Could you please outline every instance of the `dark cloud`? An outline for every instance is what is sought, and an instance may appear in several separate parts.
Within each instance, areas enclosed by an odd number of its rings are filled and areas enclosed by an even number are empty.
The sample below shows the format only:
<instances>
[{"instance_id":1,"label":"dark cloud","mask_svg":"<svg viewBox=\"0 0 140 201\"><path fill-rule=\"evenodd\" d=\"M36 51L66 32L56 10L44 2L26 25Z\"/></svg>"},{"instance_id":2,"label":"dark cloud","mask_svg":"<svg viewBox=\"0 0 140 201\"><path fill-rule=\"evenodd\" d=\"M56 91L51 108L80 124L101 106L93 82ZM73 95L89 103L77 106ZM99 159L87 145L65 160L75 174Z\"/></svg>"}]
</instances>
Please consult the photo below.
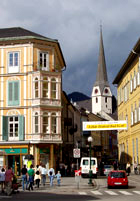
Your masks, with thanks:
<instances>
[{"instance_id":1,"label":"dark cloud","mask_svg":"<svg viewBox=\"0 0 140 201\"><path fill-rule=\"evenodd\" d=\"M103 29L103 36L107 69L110 85L139 37L140 31L140 10L139 12L140 2L136 0L119 0L115 1L111 0L57 0L28 0L28 3L25 3L25 0L1 0L1 4L0 11L1 15L0 22L0 27L7 27L20 26L54 39L58 39L60 43L65 60L66 60L67 68L63 75L63 89L68 93L75 91L80 91L90 96L92 91L92 87L95 80L98 60L100 32L100 21L102 21ZM111 85L113 93L116 93L116 89Z\"/></svg>"}]
</instances>

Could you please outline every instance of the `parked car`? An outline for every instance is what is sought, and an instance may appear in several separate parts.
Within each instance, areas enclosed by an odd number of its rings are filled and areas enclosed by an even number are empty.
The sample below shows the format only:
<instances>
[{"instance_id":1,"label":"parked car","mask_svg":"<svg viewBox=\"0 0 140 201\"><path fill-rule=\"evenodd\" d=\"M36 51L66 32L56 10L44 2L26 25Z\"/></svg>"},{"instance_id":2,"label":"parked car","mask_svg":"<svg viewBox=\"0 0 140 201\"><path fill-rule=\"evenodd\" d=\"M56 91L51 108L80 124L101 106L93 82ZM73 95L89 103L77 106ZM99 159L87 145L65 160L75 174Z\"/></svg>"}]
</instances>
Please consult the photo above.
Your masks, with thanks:
<instances>
[{"instance_id":1,"label":"parked car","mask_svg":"<svg viewBox=\"0 0 140 201\"><path fill-rule=\"evenodd\" d=\"M108 176L107 182L108 188L114 187L118 186L116 187L122 187L120 186L127 188L128 188L128 180L126 172L123 170L114 170L110 172Z\"/></svg>"},{"instance_id":2,"label":"parked car","mask_svg":"<svg viewBox=\"0 0 140 201\"><path fill-rule=\"evenodd\" d=\"M81 159L80 168L82 177L88 177L89 176L90 164L90 158L88 157L82 157ZM97 158L91 157L91 163L92 177L98 178L97 177L98 168L97 165Z\"/></svg>"},{"instance_id":3,"label":"parked car","mask_svg":"<svg viewBox=\"0 0 140 201\"><path fill-rule=\"evenodd\" d=\"M113 167L112 165L104 165L104 175L108 176L109 172L115 169Z\"/></svg>"}]
</instances>

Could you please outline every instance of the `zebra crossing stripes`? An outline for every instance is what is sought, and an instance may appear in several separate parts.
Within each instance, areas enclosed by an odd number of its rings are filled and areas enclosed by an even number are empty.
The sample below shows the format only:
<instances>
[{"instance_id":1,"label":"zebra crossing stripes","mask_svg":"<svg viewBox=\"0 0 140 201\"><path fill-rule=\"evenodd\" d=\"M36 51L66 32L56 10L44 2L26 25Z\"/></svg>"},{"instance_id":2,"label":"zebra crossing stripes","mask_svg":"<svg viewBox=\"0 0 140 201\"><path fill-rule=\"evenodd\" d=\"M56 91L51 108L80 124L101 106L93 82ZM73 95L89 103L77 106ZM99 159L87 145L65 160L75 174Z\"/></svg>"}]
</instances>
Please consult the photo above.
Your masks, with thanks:
<instances>
[{"instance_id":1,"label":"zebra crossing stripes","mask_svg":"<svg viewBox=\"0 0 140 201\"><path fill-rule=\"evenodd\" d=\"M99 192L101 191L96 190L95 191L83 192L79 192L80 195L89 195L89 193L91 193L97 196L102 196L106 194L114 196L122 194L125 195L134 195L135 194L140 195L140 191L134 191L130 192L126 191L116 191L118 192L110 191L110 190Z\"/></svg>"},{"instance_id":2,"label":"zebra crossing stripes","mask_svg":"<svg viewBox=\"0 0 140 201\"><path fill-rule=\"evenodd\" d=\"M101 192L97 191L91 191L91 193L93 193L95 195L103 195Z\"/></svg>"},{"instance_id":3,"label":"zebra crossing stripes","mask_svg":"<svg viewBox=\"0 0 140 201\"><path fill-rule=\"evenodd\" d=\"M134 195L132 193L125 191L118 191L122 194L127 195Z\"/></svg>"},{"instance_id":4,"label":"zebra crossing stripes","mask_svg":"<svg viewBox=\"0 0 140 201\"><path fill-rule=\"evenodd\" d=\"M132 191L135 193L140 195L140 191Z\"/></svg>"},{"instance_id":5,"label":"zebra crossing stripes","mask_svg":"<svg viewBox=\"0 0 140 201\"><path fill-rule=\"evenodd\" d=\"M80 195L87 195L87 193L85 192L79 192Z\"/></svg>"},{"instance_id":6,"label":"zebra crossing stripes","mask_svg":"<svg viewBox=\"0 0 140 201\"><path fill-rule=\"evenodd\" d=\"M112 195L118 195L118 194L112 191L105 191L107 194Z\"/></svg>"}]
</instances>

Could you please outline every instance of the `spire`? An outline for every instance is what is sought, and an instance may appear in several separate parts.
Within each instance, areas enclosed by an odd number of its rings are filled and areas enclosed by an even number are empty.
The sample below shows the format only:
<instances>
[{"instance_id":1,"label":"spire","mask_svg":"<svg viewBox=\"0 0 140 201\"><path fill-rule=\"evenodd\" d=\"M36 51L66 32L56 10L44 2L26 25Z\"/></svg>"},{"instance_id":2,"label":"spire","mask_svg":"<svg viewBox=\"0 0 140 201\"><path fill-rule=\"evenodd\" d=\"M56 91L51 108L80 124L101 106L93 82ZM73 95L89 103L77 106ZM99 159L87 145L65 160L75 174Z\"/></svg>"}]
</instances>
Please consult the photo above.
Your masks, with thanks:
<instances>
[{"instance_id":1,"label":"spire","mask_svg":"<svg viewBox=\"0 0 140 201\"><path fill-rule=\"evenodd\" d=\"M102 31L102 25L100 25L100 43L99 54L98 65L96 77L96 81L94 85L94 86L98 86L97 85L102 88L101 86L109 86L107 74L106 67L105 57L104 50L103 42Z\"/></svg>"}]
</instances>

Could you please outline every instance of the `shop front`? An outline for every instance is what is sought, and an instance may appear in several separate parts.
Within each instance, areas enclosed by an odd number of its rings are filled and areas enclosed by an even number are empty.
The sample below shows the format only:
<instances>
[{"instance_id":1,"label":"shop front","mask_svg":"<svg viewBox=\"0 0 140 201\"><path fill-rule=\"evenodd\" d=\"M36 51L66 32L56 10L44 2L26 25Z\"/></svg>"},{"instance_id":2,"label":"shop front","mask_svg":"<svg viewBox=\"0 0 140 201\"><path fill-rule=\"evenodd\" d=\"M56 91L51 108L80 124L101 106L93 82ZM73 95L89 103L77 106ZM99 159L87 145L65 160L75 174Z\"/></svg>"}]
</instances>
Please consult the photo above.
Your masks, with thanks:
<instances>
[{"instance_id":1,"label":"shop front","mask_svg":"<svg viewBox=\"0 0 140 201\"><path fill-rule=\"evenodd\" d=\"M21 174L21 169L24 163L25 157L27 154L28 156L28 146L20 146L22 147L14 146L12 144L12 147L8 147L0 146L0 150L4 152L5 153L4 155L0 155L0 165L1 167L5 167L7 168L8 166L12 167L14 174L17 174L15 175L20 176Z\"/></svg>"}]
</instances>

